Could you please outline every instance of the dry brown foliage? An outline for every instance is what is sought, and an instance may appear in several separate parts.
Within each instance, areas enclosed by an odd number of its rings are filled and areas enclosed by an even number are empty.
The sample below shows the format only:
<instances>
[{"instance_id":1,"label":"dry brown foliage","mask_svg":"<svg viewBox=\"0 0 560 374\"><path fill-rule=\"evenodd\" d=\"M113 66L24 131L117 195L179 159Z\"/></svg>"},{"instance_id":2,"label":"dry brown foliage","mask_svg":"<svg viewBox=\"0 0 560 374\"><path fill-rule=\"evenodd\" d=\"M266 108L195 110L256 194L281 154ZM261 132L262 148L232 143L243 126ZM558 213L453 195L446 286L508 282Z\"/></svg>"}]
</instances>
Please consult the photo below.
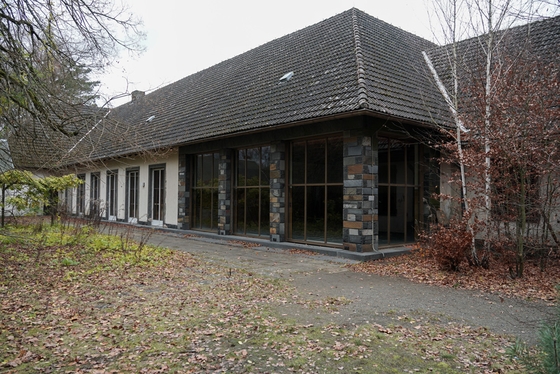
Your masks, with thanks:
<instances>
[{"instance_id":1,"label":"dry brown foliage","mask_svg":"<svg viewBox=\"0 0 560 374\"><path fill-rule=\"evenodd\" d=\"M443 271L435 258L429 255L427 251L417 247L408 255L351 265L348 266L356 271L368 272L386 276L401 276L418 283L473 290L478 290L497 294L504 297L512 297L531 300L542 300L553 303L557 295L556 286L560 284L560 256L551 257L546 267L543 271L538 262L527 261L523 278L516 278L511 276L511 269L508 265L491 258L488 270L482 267L470 266L462 267L460 271Z\"/></svg>"}]
</instances>

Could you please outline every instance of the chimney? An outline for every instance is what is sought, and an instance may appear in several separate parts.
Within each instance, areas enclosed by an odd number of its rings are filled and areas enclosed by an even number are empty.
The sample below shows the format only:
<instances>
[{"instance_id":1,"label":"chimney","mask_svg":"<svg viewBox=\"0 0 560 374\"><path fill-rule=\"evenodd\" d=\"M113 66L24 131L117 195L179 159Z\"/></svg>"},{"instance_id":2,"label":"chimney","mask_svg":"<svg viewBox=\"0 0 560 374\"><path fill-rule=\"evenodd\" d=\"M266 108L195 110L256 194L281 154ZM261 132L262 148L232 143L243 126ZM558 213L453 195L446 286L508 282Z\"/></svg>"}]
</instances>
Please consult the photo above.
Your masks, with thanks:
<instances>
[{"instance_id":1,"label":"chimney","mask_svg":"<svg viewBox=\"0 0 560 374\"><path fill-rule=\"evenodd\" d=\"M144 91L136 90L131 93L131 102L136 102L145 95L145 93Z\"/></svg>"}]
</instances>

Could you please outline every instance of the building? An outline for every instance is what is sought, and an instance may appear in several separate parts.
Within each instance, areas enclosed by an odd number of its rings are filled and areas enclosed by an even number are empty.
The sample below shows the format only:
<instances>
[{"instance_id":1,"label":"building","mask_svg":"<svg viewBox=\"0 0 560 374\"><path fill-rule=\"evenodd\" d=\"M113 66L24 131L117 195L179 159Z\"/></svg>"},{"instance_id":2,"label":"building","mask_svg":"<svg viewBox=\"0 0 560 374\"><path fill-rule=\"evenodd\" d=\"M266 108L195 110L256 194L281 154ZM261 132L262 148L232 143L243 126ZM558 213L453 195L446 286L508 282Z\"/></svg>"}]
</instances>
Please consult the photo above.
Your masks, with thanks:
<instances>
[{"instance_id":1,"label":"building","mask_svg":"<svg viewBox=\"0 0 560 374\"><path fill-rule=\"evenodd\" d=\"M386 23L356 9L351 9L329 19L277 39L150 93L134 92L130 102L97 116L81 139L59 145L49 156L84 180L85 184L66 196L67 205L74 214L83 215L93 212L110 220L244 237L255 237L275 242L291 242L323 246L361 253L413 243L417 229L437 207L430 206L430 197L440 189L439 166L433 167L434 151L421 140L424 135L437 132L437 127L453 125L452 117L421 52L442 50L437 45Z\"/></svg>"}]
</instances>

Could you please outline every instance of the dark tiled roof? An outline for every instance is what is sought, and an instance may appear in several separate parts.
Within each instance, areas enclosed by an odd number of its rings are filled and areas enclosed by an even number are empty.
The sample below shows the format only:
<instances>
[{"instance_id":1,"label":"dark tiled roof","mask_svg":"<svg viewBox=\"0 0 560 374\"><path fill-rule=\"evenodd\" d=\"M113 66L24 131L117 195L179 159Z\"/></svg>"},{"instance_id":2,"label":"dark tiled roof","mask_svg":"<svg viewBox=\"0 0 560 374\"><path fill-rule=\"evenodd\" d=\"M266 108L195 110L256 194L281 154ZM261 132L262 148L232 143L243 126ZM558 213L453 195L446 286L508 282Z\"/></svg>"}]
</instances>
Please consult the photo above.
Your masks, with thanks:
<instances>
[{"instance_id":1,"label":"dark tiled roof","mask_svg":"<svg viewBox=\"0 0 560 374\"><path fill-rule=\"evenodd\" d=\"M447 120L448 113L424 69L421 51L436 45L355 9L351 9L319 23L270 42L150 93L136 101L125 104L113 110L109 118L131 125L135 134L136 146L145 149L185 144L195 141L351 112L365 110L385 116L425 123ZM123 145L109 154L95 152L96 158L134 151ZM280 82L280 77L292 71L294 76L287 82Z\"/></svg>"},{"instance_id":2,"label":"dark tiled roof","mask_svg":"<svg viewBox=\"0 0 560 374\"><path fill-rule=\"evenodd\" d=\"M107 109L77 105L57 108L64 112L65 122L61 125L67 134L62 133L55 125L59 120L53 118L52 123L45 124L29 118L23 125L11 130L7 138L9 145L10 155L16 168L31 169L56 169L68 164L72 164L93 158L95 153L104 153L110 154L115 150L118 143L123 142L122 136L126 137L125 128L116 123L102 120L107 114Z\"/></svg>"},{"instance_id":3,"label":"dark tiled roof","mask_svg":"<svg viewBox=\"0 0 560 374\"><path fill-rule=\"evenodd\" d=\"M68 138L39 127L40 133L17 140L21 151L13 161L29 159L40 160L41 165L59 165L124 155L195 142L300 122L356 112L424 124L450 124L449 112L423 60L422 51L427 51L444 81L449 84L449 46L441 47L386 23L356 9L351 9L326 20L270 42L176 82L114 109L105 117L106 112L102 111L88 115L76 136ZM560 17L508 30L508 46L517 50L529 40L532 53L554 60L559 53ZM459 43L458 48L462 66L472 70L474 64L481 63L480 45L477 37ZM294 76L286 82L280 82L280 77L292 71Z\"/></svg>"},{"instance_id":4,"label":"dark tiled roof","mask_svg":"<svg viewBox=\"0 0 560 374\"><path fill-rule=\"evenodd\" d=\"M355 9L351 9L326 20L270 42L171 84L112 110L106 118L103 111L90 115L78 135L72 138L62 138L50 143L52 150L37 137L20 141L23 150L20 155L29 157L29 148L37 149L42 164L58 165L139 153L150 150L186 144L311 120L357 112L423 124L451 124L448 109L434 83L422 56L422 51L427 51L444 80L449 77L448 47L440 47ZM522 37L531 28L531 49L542 56L558 56L560 22L557 18L512 29L510 45L514 48L528 39ZM481 55L476 53L480 45L476 38L459 43L459 52L465 65L471 66ZM292 71L294 76L286 82L280 82L280 77Z\"/></svg>"},{"instance_id":5,"label":"dark tiled roof","mask_svg":"<svg viewBox=\"0 0 560 374\"><path fill-rule=\"evenodd\" d=\"M494 52L494 60L514 64L516 60L520 63L530 61L534 62L538 61L543 64L558 64L560 53L560 16L496 32L495 39L500 45ZM484 75L486 56L482 46L485 42L485 35L458 42L456 46L458 67L458 74L461 82L469 82ZM452 87L451 76L451 67L452 45L433 48L427 51L430 58L440 77L447 87Z\"/></svg>"}]
</instances>

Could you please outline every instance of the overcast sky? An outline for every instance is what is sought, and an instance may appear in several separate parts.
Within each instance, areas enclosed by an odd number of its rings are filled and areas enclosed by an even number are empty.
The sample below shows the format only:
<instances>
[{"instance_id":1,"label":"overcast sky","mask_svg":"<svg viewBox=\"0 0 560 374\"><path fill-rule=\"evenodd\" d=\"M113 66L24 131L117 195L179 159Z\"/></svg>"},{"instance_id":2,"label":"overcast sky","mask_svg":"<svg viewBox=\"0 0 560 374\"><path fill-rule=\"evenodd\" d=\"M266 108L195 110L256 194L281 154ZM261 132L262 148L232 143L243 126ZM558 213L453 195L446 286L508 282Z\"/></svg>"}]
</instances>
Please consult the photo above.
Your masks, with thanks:
<instances>
[{"instance_id":1,"label":"overcast sky","mask_svg":"<svg viewBox=\"0 0 560 374\"><path fill-rule=\"evenodd\" d=\"M433 39L425 0L285 0L279 1L249 0L128 0L131 11L143 20L147 38L145 42L146 51L139 57L122 55L114 69L100 79L102 93L110 97L119 93L141 90L149 92L263 44L267 42L321 21L351 8L355 7L379 19L428 39ZM129 98L114 101L113 106L127 102Z\"/></svg>"}]
</instances>

